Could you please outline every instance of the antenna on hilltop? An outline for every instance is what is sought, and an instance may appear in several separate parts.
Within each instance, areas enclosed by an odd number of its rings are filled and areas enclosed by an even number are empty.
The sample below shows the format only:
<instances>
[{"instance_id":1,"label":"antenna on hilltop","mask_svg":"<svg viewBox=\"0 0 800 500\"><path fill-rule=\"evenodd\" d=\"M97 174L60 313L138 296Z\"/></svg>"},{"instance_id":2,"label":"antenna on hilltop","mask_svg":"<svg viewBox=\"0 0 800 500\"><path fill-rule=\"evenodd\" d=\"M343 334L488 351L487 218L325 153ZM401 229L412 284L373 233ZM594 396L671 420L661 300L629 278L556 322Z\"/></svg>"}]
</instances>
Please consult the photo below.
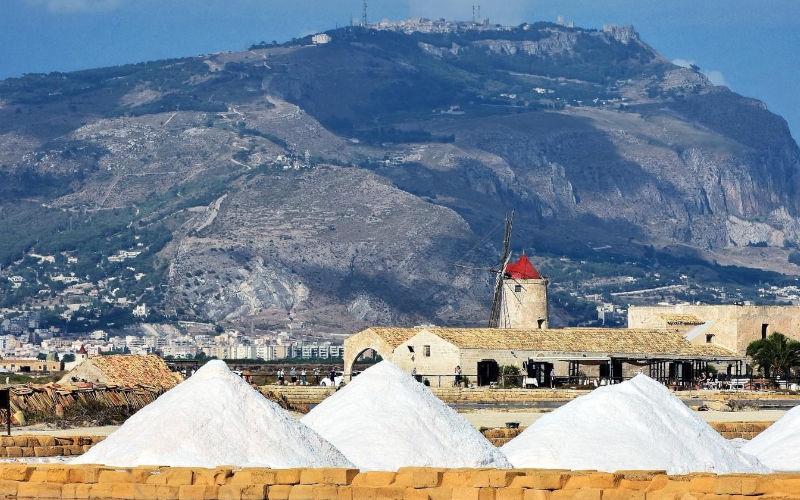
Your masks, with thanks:
<instances>
[{"instance_id":1,"label":"antenna on hilltop","mask_svg":"<svg viewBox=\"0 0 800 500\"><path fill-rule=\"evenodd\" d=\"M367 1L363 0L362 11L362 25L365 26L367 25Z\"/></svg>"}]
</instances>

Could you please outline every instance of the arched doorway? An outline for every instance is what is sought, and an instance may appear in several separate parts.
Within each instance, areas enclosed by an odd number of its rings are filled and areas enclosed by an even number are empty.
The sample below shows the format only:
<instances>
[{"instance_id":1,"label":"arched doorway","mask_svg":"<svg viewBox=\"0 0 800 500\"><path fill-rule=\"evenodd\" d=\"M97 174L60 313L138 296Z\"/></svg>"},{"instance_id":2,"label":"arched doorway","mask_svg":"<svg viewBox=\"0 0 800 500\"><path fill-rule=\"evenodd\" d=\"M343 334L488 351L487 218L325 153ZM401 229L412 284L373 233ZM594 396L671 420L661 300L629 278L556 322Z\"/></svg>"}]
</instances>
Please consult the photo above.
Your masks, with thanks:
<instances>
[{"instance_id":1,"label":"arched doorway","mask_svg":"<svg viewBox=\"0 0 800 500\"><path fill-rule=\"evenodd\" d=\"M382 359L392 360L392 351L387 351L386 346L376 345L364 345L354 349L345 349L344 360L344 373L348 380L352 374L354 365L361 359L369 358L376 361Z\"/></svg>"}]
</instances>

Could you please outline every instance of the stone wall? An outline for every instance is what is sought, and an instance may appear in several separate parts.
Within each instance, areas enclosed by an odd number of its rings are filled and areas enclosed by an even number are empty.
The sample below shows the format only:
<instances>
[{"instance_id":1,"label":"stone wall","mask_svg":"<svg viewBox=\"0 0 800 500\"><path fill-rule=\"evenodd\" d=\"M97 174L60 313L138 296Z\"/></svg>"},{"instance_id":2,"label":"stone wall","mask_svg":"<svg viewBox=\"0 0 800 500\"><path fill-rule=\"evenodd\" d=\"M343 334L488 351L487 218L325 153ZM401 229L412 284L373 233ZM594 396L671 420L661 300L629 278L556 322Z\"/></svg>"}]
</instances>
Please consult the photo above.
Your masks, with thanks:
<instances>
[{"instance_id":1,"label":"stone wall","mask_svg":"<svg viewBox=\"0 0 800 500\"><path fill-rule=\"evenodd\" d=\"M69 456L81 455L89 450L92 446L106 438L102 436L79 436L65 437L25 435L0 437L0 458L6 457L11 458Z\"/></svg>"},{"instance_id":2,"label":"stone wall","mask_svg":"<svg viewBox=\"0 0 800 500\"><path fill-rule=\"evenodd\" d=\"M769 427L774 422L710 422L709 425L722 435L725 439L743 438L741 439L751 439ZM504 428L482 428L481 431L486 438L494 445L500 447L516 437L525 430L525 426L516 429Z\"/></svg>"},{"instance_id":3,"label":"stone wall","mask_svg":"<svg viewBox=\"0 0 800 500\"><path fill-rule=\"evenodd\" d=\"M677 305L673 306L631 306L628 311L628 328L664 328L665 324L661 314L692 314L705 323L698 331L702 333L692 341L705 344L707 335L713 335L712 342L734 351L743 353L750 342L761 338L762 325L766 325L766 335L772 334L777 331L800 341L800 306L750 306L728 305Z\"/></svg>"},{"instance_id":4,"label":"stone wall","mask_svg":"<svg viewBox=\"0 0 800 500\"><path fill-rule=\"evenodd\" d=\"M589 390L558 389L522 389L518 388L504 389L493 387L482 387L464 388L452 387L452 376L442 377L442 387L436 387L438 380L431 380L431 391L444 402L450 404L477 403L487 404L496 403L534 403L546 401L550 402L555 401L566 402L589 393ZM291 403L308 404L319 404L336 390L319 386L295 386L289 385L283 386L271 385L265 387L286 397ZM763 391L724 391L712 393L702 393L701 398L720 401L739 400L794 400L800 403L800 395L775 393ZM687 399L699 393L692 391L674 393L679 397Z\"/></svg>"},{"instance_id":5,"label":"stone wall","mask_svg":"<svg viewBox=\"0 0 800 500\"><path fill-rule=\"evenodd\" d=\"M435 387L439 380L432 380L432 392L444 402L457 404L466 403L532 403L544 401L569 401L581 395L586 394L590 391L584 390L558 389L554 390L518 389L504 389L485 387L464 388L452 387L452 376L448 375L442 379L443 388ZM317 386L296 386L288 385L284 386L270 385L269 389L281 394L287 398L291 403L312 404L318 404L335 391L334 389Z\"/></svg>"},{"instance_id":6,"label":"stone wall","mask_svg":"<svg viewBox=\"0 0 800 500\"><path fill-rule=\"evenodd\" d=\"M499 328L536 328L545 329L549 328L548 303L547 293L548 279L504 279L502 286L502 299Z\"/></svg>"},{"instance_id":7,"label":"stone wall","mask_svg":"<svg viewBox=\"0 0 800 500\"><path fill-rule=\"evenodd\" d=\"M0 497L13 498L90 499L267 500L527 500L585 499L589 500L702 498L707 499L800 498L800 476L793 474L754 475L750 474L718 475L703 473L669 476L660 471L622 471L614 473L533 469L522 470L402 468L395 472L360 472L354 469L319 468L281 469L219 467L215 469L152 467L148 466L132 468L87 466L0 464Z\"/></svg>"},{"instance_id":8,"label":"stone wall","mask_svg":"<svg viewBox=\"0 0 800 500\"><path fill-rule=\"evenodd\" d=\"M0 436L0 458L7 457L11 458L34 457L75 456L86 452L94 445L102 441L105 436L73 436L65 437L42 435L21 435L17 436ZM711 426L727 439L740 438L751 439L767 428L773 422L711 422ZM481 431L486 438L496 446L501 446L517 436L526 428L521 427L516 429L502 428L482 428Z\"/></svg>"}]
</instances>

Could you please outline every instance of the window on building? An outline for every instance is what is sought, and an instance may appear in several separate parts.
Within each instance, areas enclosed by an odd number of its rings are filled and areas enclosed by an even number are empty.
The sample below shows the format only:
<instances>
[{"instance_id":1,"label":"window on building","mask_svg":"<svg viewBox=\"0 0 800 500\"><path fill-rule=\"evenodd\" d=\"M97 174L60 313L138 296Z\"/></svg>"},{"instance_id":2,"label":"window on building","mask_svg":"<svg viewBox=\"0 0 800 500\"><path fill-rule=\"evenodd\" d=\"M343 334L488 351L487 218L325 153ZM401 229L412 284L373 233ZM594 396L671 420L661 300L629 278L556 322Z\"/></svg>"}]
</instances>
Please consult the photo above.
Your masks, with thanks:
<instances>
[{"instance_id":1,"label":"window on building","mask_svg":"<svg viewBox=\"0 0 800 500\"><path fill-rule=\"evenodd\" d=\"M761 327L761 337L762 339L766 339L767 335L768 324L762 324Z\"/></svg>"},{"instance_id":2,"label":"window on building","mask_svg":"<svg viewBox=\"0 0 800 500\"><path fill-rule=\"evenodd\" d=\"M520 293L518 292L522 292L522 285L518 284L516 284L515 287L515 292Z\"/></svg>"},{"instance_id":3,"label":"window on building","mask_svg":"<svg viewBox=\"0 0 800 500\"><path fill-rule=\"evenodd\" d=\"M414 347L412 345L408 345L407 347L410 353L414 353Z\"/></svg>"},{"instance_id":4,"label":"window on building","mask_svg":"<svg viewBox=\"0 0 800 500\"><path fill-rule=\"evenodd\" d=\"M713 337L715 335L711 334L706 334L706 343L712 343Z\"/></svg>"},{"instance_id":5,"label":"window on building","mask_svg":"<svg viewBox=\"0 0 800 500\"><path fill-rule=\"evenodd\" d=\"M431 346L429 345L424 345L424 356L426 357L430 357L431 355Z\"/></svg>"}]
</instances>

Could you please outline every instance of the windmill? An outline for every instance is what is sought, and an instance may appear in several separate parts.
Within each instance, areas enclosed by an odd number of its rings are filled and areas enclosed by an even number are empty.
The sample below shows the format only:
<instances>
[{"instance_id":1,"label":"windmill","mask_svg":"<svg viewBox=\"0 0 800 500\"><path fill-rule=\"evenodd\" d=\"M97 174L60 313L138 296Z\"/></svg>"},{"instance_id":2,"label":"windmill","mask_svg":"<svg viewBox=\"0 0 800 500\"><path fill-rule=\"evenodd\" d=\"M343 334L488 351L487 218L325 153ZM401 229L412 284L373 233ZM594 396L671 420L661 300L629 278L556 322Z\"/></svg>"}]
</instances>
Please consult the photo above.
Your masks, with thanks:
<instances>
[{"instance_id":1,"label":"windmill","mask_svg":"<svg viewBox=\"0 0 800 500\"><path fill-rule=\"evenodd\" d=\"M510 258L510 239L515 211L513 209L510 216L506 216L504 241L501 255L500 264L497 269L490 269L490 272L496 273L494 292L490 318L489 323L489 328L497 328L500 322L502 293L502 285L505 272L507 266Z\"/></svg>"},{"instance_id":2,"label":"windmill","mask_svg":"<svg viewBox=\"0 0 800 500\"><path fill-rule=\"evenodd\" d=\"M513 209L511 214L506 216L505 223L505 231L502 251L499 265L495 267L475 267L458 263L454 264L454 267L467 269L475 271L483 271L495 274L495 282L493 300L489 324L489 328L494 328L499 327L501 317L502 301L502 286L511 254L510 249L510 239L515 211ZM479 241L467 252L462 257L462 259L484 244L501 225L498 225Z\"/></svg>"}]
</instances>

